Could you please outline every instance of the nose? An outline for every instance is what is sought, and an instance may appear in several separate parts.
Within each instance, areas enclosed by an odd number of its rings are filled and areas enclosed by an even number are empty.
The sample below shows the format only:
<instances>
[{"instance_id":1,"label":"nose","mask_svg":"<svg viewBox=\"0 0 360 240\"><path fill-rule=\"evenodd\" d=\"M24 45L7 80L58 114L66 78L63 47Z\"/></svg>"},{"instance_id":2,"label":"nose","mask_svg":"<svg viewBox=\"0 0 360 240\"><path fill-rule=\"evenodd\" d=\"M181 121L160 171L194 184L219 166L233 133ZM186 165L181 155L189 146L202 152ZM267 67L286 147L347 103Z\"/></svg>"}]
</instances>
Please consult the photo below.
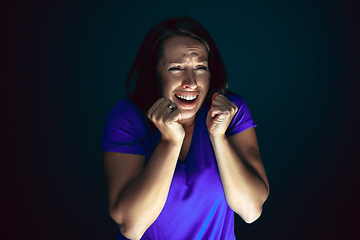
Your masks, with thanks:
<instances>
[{"instance_id":1,"label":"nose","mask_svg":"<svg viewBox=\"0 0 360 240\"><path fill-rule=\"evenodd\" d=\"M195 74L192 70L191 68L191 70L187 70L185 73L185 77L182 83L182 87L184 88L195 89L198 87L195 76Z\"/></svg>"}]
</instances>

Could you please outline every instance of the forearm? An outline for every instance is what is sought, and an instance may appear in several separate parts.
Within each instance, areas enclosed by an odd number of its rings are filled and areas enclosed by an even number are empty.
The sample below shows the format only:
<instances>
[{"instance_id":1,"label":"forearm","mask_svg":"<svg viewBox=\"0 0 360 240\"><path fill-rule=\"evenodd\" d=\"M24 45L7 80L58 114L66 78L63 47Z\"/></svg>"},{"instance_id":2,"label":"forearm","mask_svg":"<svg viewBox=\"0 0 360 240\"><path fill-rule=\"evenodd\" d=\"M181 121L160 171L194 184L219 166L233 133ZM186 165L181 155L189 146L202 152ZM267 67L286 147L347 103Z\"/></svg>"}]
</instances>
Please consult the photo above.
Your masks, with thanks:
<instances>
[{"instance_id":1,"label":"forearm","mask_svg":"<svg viewBox=\"0 0 360 240\"><path fill-rule=\"evenodd\" d=\"M156 219L163 208L166 201L173 176L181 147L181 143L175 143L160 141L148 163L141 174L122 191L117 202L113 205L111 210L112 216L119 226L123 234L127 232L131 235L142 235L146 230Z\"/></svg>"},{"instance_id":2,"label":"forearm","mask_svg":"<svg viewBox=\"0 0 360 240\"><path fill-rule=\"evenodd\" d=\"M210 137L214 150L226 199L230 207L247 222L252 222L260 216L262 208L262 205L265 201L268 195L268 186L260 176L240 158L238 154L233 148L225 135L222 135L214 137Z\"/></svg>"}]
</instances>

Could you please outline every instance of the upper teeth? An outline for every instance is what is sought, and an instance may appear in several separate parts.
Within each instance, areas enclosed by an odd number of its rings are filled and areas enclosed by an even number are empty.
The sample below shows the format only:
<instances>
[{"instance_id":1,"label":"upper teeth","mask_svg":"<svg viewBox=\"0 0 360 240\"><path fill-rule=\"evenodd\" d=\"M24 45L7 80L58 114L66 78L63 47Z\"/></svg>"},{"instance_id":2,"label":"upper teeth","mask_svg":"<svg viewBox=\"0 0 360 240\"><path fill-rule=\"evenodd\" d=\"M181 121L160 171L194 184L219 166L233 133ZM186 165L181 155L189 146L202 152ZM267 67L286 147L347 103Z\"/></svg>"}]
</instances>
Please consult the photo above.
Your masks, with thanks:
<instances>
[{"instance_id":1,"label":"upper teeth","mask_svg":"<svg viewBox=\"0 0 360 240\"><path fill-rule=\"evenodd\" d=\"M187 96L177 95L176 93L176 96L182 99L189 100L193 100L197 97L196 96L190 97L191 96Z\"/></svg>"}]
</instances>

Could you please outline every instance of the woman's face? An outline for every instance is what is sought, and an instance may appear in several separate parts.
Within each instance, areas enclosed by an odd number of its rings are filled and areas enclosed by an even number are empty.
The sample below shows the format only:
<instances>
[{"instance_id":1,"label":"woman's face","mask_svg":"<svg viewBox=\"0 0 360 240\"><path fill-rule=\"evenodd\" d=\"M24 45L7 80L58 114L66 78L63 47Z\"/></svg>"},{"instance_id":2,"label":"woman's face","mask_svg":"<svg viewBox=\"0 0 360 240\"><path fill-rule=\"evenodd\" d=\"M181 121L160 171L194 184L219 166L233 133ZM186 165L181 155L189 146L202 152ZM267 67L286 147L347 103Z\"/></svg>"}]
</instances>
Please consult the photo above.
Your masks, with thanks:
<instances>
[{"instance_id":1,"label":"woman's face","mask_svg":"<svg viewBox=\"0 0 360 240\"><path fill-rule=\"evenodd\" d=\"M178 109L181 111L183 119L189 119L195 115L204 101L208 91L210 83L210 73L208 69L208 55L205 46L197 40L189 37L181 36L176 36L166 40L163 44L163 54L159 61L157 68L157 72L160 83L160 91L163 97L170 100L176 104Z\"/></svg>"}]
</instances>

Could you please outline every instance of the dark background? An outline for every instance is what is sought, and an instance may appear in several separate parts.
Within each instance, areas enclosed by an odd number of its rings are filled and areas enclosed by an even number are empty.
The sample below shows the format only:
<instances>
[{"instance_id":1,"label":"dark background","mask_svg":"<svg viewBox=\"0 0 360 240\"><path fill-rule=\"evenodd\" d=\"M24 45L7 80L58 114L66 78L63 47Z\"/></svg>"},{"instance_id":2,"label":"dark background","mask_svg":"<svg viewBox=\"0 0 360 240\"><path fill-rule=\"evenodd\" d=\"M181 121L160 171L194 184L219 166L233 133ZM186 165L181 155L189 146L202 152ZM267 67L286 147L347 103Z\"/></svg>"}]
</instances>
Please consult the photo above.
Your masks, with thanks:
<instances>
[{"instance_id":1,"label":"dark background","mask_svg":"<svg viewBox=\"0 0 360 240\"><path fill-rule=\"evenodd\" d=\"M360 239L359 174L359 101L359 5L348 1L291 0L287 1L169 1L136 2L122 1L13 1L0 4L1 37L0 102L1 195L0 200L1 239L115 239L115 224L108 215L101 170L99 145L107 113L118 100L125 97L125 78L130 65L143 38L153 25L166 18L181 15L193 17L205 26L216 42L227 67L231 89L244 97L258 126L256 130L263 161L269 178L271 191L260 219L249 226L236 217L236 234L239 239Z\"/></svg>"}]
</instances>

